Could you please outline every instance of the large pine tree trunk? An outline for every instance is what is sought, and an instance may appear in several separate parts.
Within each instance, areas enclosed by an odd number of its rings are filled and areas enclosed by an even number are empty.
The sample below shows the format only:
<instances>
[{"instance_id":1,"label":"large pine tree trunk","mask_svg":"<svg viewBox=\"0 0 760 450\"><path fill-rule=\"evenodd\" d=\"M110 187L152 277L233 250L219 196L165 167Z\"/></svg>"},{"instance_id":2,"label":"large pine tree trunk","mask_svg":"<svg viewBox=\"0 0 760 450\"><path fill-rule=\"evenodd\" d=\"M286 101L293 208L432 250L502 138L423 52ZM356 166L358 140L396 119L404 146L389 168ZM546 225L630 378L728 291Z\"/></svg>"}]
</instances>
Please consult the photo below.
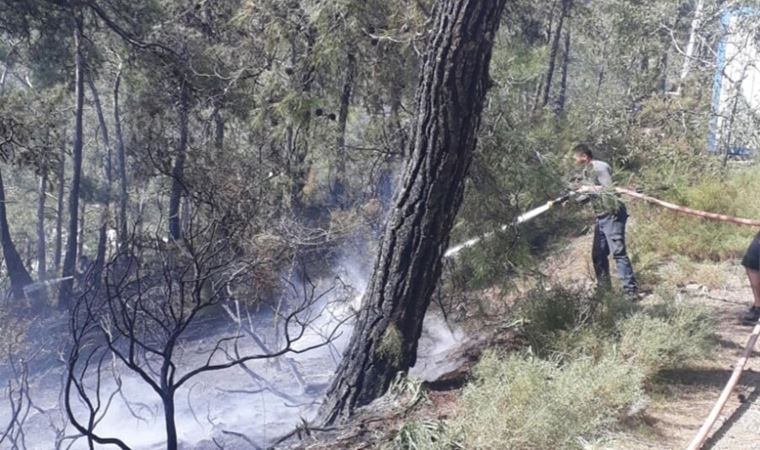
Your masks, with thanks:
<instances>
[{"instance_id":1,"label":"large pine tree trunk","mask_svg":"<svg viewBox=\"0 0 760 450\"><path fill-rule=\"evenodd\" d=\"M32 283L32 279L23 262L13 242L10 232L7 218L6 203L2 174L0 172L0 241L10 281L12 297L17 300L24 299L24 287Z\"/></svg>"},{"instance_id":2,"label":"large pine tree trunk","mask_svg":"<svg viewBox=\"0 0 760 450\"><path fill-rule=\"evenodd\" d=\"M122 70L120 65L117 73L113 90L113 100L114 128L116 136L116 149L118 164L119 188L120 186L119 197L118 241L120 249L125 249L127 245L128 233L127 215L128 201L128 183L127 176L125 148L121 125L121 121L119 105L119 91L120 87Z\"/></svg>"},{"instance_id":3,"label":"large pine tree trunk","mask_svg":"<svg viewBox=\"0 0 760 450\"><path fill-rule=\"evenodd\" d=\"M75 60L75 96L76 100L75 113L75 124L73 150L73 172L69 198L69 223L65 257L64 256L62 277L74 277L76 270L76 266L78 246L79 206L80 185L82 166L83 132L84 83L82 41L83 24L81 13L76 14L74 30ZM73 295L73 278L61 282L58 304L63 308L68 307Z\"/></svg>"},{"instance_id":4,"label":"large pine tree trunk","mask_svg":"<svg viewBox=\"0 0 760 450\"><path fill-rule=\"evenodd\" d=\"M169 203L169 235L172 240L179 240L182 238L181 214L181 204L184 191L184 175L189 134L189 87L186 80L182 80L180 89L179 112L179 139L177 152L171 174L172 178L172 182Z\"/></svg>"},{"instance_id":5,"label":"large pine tree trunk","mask_svg":"<svg viewBox=\"0 0 760 450\"><path fill-rule=\"evenodd\" d=\"M331 423L352 413L355 408L370 402L385 392L396 375L414 365L424 317L440 275L442 255L448 245L449 235L463 196L465 177L471 162L485 96L489 82L488 71L492 48L505 0L442 0L437 4L434 26L421 74L417 94L417 105L407 165L401 189L397 194L391 216L387 222L375 266L351 340L329 389L321 411L323 423Z\"/></svg>"}]
</instances>

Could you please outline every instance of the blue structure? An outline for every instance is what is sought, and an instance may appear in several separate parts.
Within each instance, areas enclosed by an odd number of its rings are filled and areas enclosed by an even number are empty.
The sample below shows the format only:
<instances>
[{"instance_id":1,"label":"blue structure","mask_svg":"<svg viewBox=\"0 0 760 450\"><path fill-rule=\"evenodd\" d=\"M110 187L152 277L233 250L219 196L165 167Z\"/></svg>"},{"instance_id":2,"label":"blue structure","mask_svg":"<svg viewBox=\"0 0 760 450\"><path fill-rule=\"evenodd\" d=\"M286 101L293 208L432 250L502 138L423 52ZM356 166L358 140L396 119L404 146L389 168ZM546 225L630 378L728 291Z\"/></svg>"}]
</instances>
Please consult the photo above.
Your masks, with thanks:
<instances>
[{"instance_id":1,"label":"blue structure","mask_svg":"<svg viewBox=\"0 0 760 450\"><path fill-rule=\"evenodd\" d=\"M721 15L721 39L717 49L716 68L713 86L712 105L712 116L710 122L708 140L708 150L711 152L718 152L722 149L718 149L719 117L721 113L721 97L723 88L724 74L727 66L726 55L727 40L729 36L731 20L737 17L749 17L756 16L760 18L760 8L754 7L738 7L724 10ZM748 156L753 153L752 149L742 146L732 146L727 149L728 154L734 156Z\"/></svg>"}]
</instances>

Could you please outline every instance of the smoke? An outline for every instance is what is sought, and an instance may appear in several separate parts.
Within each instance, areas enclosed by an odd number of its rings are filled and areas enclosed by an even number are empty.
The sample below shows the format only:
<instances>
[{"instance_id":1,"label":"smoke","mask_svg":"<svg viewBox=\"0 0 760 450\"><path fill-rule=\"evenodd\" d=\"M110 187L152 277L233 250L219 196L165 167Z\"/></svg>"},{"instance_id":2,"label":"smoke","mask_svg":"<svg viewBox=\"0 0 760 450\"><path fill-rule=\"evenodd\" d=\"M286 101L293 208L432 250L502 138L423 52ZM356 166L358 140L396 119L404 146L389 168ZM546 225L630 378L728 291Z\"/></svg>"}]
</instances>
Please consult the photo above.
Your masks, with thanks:
<instances>
[{"instance_id":1,"label":"smoke","mask_svg":"<svg viewBox=\"0 0 760 450\"><path fill-rule=\"evenodd\" d=\"M354 319L368 282L371 263L360 250L343 254L333 269L315 281L291 280L292 298L284 303L293 302L297 293L310 292L313 300L308 309L299 313L299 319L308 326L293 348L298 351L317 346L330 338L329 344L301 353L290 353L282 357L248 362L245 367L235 367L202 375L180 389L175 396L175 414L181 449L217 449L215 442L227 448L250 447L252 442L263 448L293 430L303 421L312 420L351 335ZM135 450L151 450L165 447L165 426L161 399L143 380L114 359L105 363L101 381L91 376L84 381L89 390L94 390L100 384L102 411L95 429L99 436L120 438ZM30 396L40 409L31 411L25 424L27 449L50 449L64 423L60 393L65 366L59 365L43 374L32 377ZM445 364L448 352L457 347L465 337L461 330L451 329L438 314L428 314L419 348L420 357L411 375L424 379L433 379ZM201 332L179 345L175 360L180 374L203 364L216 343L230 334L236 325L231 322L226 324L200 324L201 329L208 328L208 332ZM275 349L282 342L285 331L273 314L260 313L252 318L252 326L262 340L258 343L251 339L240 340L240 354L261 354L263 344ZM87 406L80 400L74 400L72 407L81 422L87 417ZM71 449L85 449L89 446L83 438L72 444ZM10 417L7 408L0 411L0 424L8 423ZM76 431L69 425L61 435L74 435ZM6 402L10 399L2 393L0 401Z\"/></svg>"}]
</instances>

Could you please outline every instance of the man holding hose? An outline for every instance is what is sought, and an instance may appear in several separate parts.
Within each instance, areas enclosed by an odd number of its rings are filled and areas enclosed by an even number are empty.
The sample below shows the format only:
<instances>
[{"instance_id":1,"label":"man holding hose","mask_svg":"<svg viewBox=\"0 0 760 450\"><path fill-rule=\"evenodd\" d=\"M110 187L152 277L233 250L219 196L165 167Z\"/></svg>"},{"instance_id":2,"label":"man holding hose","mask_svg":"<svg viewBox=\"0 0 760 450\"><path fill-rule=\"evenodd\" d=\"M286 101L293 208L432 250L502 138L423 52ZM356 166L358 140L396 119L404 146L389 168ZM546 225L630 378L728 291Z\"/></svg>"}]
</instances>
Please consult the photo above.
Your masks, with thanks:
<instances>
[{"instance_id":1,"label":"man holding hose","mask_svg":"<svg viewBox=\"0 0 760 450\"><path fill-rule=\"evenodd\" d=\"M577 144L573 150L576 162L583 167L583 177L581 185L576 191L582 194L581 201L590 198L596 215L592 257L598 287L602 289L611 289L610 272L608 257L612 253L623 290L632 297L638 294L638 286L629 257L627 256L625 240L625 228L628 216L625 206L614 190L612 178L612 170L609 164L594 159L590 147L586 144ZM760 307L757 312L760 316Z\"/></svg>"}]
</instances>

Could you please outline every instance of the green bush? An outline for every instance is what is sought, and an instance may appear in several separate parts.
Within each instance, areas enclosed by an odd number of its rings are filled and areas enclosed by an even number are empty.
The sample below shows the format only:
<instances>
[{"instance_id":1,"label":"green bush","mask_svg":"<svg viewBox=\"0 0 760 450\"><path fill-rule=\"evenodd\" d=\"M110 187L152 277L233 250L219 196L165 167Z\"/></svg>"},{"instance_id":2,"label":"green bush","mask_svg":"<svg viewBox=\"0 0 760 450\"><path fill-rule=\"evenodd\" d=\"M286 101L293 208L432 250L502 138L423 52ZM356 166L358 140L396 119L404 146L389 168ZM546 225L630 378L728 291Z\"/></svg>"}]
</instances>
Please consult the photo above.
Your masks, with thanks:
<instances>
[{"instance_id":1,"label":"green bush","mask_svg":"<svg viewBox=\"0 0 760 450\"><path fill-rule=\"evenodd\" d=\"M662 370L681 367L688 362L705 358L711 352L713 345L714 319L705 308L681 302L671 302L660 304L631 316L620 323L620 333L619 354L625 359L637 365L649 379Z\"/></svg>"},{"instance_id":2,"label":"green bush","mask_svg":"<svg viewBox=\"0 0 760 450\"><path fill-rule=\"evenodd\" d=\"M462 399L462 411L449 432L460 435L466 449L525 449L580 448L582 444L580 438L592 439L614 426L630 409L645 397L641 388L643 376L636 367L614 356L608 356L597 361L586 357L564 364L524 355L514 355L501 360L493 352L485 354L475 371L475 381L465 388Z\"/></svg>"},{"instance_id":3,"label":"green bush","mask_svg":"<svg viewBox=\"0 0 760 450\"><path fill-rule=\"evenodd\" d=\"M501 358L493 351L486 352L475 369L473 381L464 388L457 418L448 424L411 422L405 425L396 441L397 448L442 449L522 449L583 448L586 442L598 440L620 426L622 419L641 410L646 403L645 387L662 370L680 367L692 361L707 357L712 348L713 319L704 308L666 298L645 306L637 306L613 293L597 296L560 288L548 289L540 288L535 290L516 307L523 321L522 328L533 344L532 353L514 354Z\"/></svg>"},{"instance_id":4,"label":"green bush","mask_svg":"<svg viewBox=\"0 0 760 450\"><path fill-rule=\"evenodd\" d=\"M528 340L533 351L542 355L557 353L577 353L578 349L586 347L593 353L598 353L598 344L614 333L617 322L633 313L635 305L618 293L613 291L595 294L582 290L557 287L547 289L539 285L516 304L516 315L522 322L521 331Z\"/></svg>"},{"instance_id":5,"label":"green bush","mask_svg":"<svg viewBox=\"0 0 760 450\"><path fill-rule=\"evenodd\" d=\"M387 448L394 450L427 450L464 449L461 443L455 439L455 435L452 431L445 423L435 420L412 420L407 422L403 425L394 439Z\"/></svg>"}]
</instances>

